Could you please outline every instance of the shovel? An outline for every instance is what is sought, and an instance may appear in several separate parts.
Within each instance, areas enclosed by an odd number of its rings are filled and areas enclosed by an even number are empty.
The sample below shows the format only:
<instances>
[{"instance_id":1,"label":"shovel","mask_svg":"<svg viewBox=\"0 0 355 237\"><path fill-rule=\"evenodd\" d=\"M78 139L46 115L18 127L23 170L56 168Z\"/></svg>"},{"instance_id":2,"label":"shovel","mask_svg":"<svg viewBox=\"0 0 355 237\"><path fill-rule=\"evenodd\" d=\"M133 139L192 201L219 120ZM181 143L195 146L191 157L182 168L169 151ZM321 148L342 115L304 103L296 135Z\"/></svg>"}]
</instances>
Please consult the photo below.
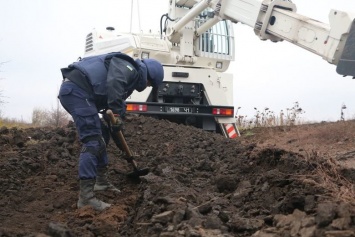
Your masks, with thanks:
<instances>
[{"instance_id":1,"label":"shovel","mask_svg":"<svg viewBox=\"0 0 355 237\"><path fill-rule=\"evenodd\" d=\"M133 155L129 147L121 130L120 129L117 133L117 135L127 156L125 159L131 164L133 168L133 172L127 174L128 177L131 178L139 178L140 176L144 176L148 174L149 172L149 168L147 168L139 169L137 164L133 157ZM107 110L106 113L108 116L110 120L111 124L115 123L115 120L113 112L111 110Z\"/></svg>"}]
</instances>

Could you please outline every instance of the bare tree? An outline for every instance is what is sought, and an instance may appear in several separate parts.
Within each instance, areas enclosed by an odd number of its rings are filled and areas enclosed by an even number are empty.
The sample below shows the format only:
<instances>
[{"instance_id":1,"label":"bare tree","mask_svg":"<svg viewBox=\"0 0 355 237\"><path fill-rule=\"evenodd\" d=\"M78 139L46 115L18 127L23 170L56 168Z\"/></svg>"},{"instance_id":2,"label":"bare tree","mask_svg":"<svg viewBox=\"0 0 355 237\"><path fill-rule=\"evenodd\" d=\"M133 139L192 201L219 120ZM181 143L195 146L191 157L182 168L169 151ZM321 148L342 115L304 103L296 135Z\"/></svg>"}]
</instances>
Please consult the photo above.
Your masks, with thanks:
<instances>
[{"instance_id":1,"label":"bare tree","mask_svg":"<svg viewBox=\"0 0 355 237\"><path fill-rule=\"evenodd\" d=\"M66 110L64 110L61 106L59 102L59 100L57 100L57 104L55 108L52 107L52 108L49 114L49 121L52 126L61 127L67 125L69 121L69 115Z\"/></svg>"},{"instance_id":2,"label":"bare tree","mask_svg":"<svg viewBox=\"0 0 355 237\"><path fill-rule=\"evenodd\" d=\"M32 113L32 125L37 126L46 126L48 115L48 111L47 111L44 109L38 108L34 108L34 109Z\"/></svg>"},{"instance_id":3,"label":"bare tree","mask_svg":"<svg viewBox=\"0 0 355 237\"><path fill-rule=\"evenodd\" d=\"M57 103L56 107L53 107L49 110L37 108L34 109L32 115L32 124L35 126L48 126L61 127L67 125L69 121L70 116L69 115L61 106L58 99L57 99Z\"/></svg>"}]
</instances>

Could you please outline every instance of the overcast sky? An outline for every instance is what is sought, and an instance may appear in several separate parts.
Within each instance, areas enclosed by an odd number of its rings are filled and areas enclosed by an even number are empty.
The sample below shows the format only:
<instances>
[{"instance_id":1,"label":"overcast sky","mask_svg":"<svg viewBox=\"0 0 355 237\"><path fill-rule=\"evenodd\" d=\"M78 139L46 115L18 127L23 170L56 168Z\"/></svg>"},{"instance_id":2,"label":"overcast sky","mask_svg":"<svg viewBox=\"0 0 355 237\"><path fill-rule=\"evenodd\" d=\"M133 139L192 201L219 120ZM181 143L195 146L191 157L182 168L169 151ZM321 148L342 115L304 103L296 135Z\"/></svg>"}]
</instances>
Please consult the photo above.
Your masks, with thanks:
<instances>
[{"instance_id":1,"label":"overcast sky","mask_svg":"<svg viewBox=\"0 0 355 237\"><path fill-rule=\"evenodd\" d=\"M113 26L118 30L124 32L130 32L131 6L132 0L0 0L0 62L5 62L0 68L0 89L7 103L1 107L3 116L31 121L33 108L42 108L49 109L57 105L56 97L61 83L60 69L77 60L84 52L85 37L93 27L100 27ZM246 115L251 119L255 114L254 107L262 111L266 106L276 113L293 106L296 101L305 112L301 117L306 121L335 121L340 119L341 105L346 104L345 119L355 119L355 81L348 77L344 78L336 73L336 67L328 63L320 57L287 42L275 43L260 41L251 28L237 23L234 28L236 47L236 59L230 66L228 72L234 74L234 82L235 106L241 107L238 112L239 115ZM328 16L330 9L334 9L355 12L355 0L294 0L298 13L323 22L328 23ZM159 29L159 20L162 14L168 13L168 0L140 0L140 18L136 17L138 10L134 10L132 30L137 31L140 27L144 30L152 29L156 33ZM133 2L137 6L137 0Z\"/></svg>"}]
</instances>

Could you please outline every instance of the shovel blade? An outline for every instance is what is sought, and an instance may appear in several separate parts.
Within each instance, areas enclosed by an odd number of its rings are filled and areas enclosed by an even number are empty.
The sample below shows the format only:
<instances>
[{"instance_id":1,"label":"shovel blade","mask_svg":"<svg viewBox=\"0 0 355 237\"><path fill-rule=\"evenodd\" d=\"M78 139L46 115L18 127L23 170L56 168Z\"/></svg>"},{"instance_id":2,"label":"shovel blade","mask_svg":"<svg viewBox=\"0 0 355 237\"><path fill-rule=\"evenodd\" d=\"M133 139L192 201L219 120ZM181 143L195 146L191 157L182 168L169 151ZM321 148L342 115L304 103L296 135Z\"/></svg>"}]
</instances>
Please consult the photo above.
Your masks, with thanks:
<instances>
[{"instance_id":1,"label":"shovel blade","mask_svg":"<svg viewBox=\"0 0 355 237\"><path fill-rule=\"evenodd\" d=\"M127 177L130 178L139 178L140 176L144 176L148 174L150 172L149 168L142 168L144 169L139 169L135 170L132 172L127 174Z\"/></svg>"},{"instance_id":2,"label":"shovel blade","mask_svg":"<svg viewBox=\"0 0 355 237\"><path fill-rule=\"evenodd\" d=\"M149 168L142 168L144 169L139 169L135 170L132 172L127 174L127 177L130 178L139 178L140 176L144 176L148 174L149 174L150 171Z\"/></svg>"}]
</instances>

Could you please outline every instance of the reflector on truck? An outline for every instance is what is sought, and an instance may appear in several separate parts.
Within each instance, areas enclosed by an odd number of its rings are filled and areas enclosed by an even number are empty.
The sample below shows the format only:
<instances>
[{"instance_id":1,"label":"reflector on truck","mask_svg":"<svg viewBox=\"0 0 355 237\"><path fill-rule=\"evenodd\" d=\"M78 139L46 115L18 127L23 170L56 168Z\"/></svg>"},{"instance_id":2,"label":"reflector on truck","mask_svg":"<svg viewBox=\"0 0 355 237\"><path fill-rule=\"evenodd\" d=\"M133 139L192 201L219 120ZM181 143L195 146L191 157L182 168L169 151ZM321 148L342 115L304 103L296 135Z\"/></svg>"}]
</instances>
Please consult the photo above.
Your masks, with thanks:
<instances>
[{"instance_id":1,"label":"reflector on truck","mask_svg":"<svg viewBox=\"0 0 355 237\"><path fill-rule=\"evenodd\" d=\"M224 131L229 138L233 139L234 138L238 138L236 137L240 136L239 131L235 125L236 124L223 124Z\"/></svg>"}]
</instances>

